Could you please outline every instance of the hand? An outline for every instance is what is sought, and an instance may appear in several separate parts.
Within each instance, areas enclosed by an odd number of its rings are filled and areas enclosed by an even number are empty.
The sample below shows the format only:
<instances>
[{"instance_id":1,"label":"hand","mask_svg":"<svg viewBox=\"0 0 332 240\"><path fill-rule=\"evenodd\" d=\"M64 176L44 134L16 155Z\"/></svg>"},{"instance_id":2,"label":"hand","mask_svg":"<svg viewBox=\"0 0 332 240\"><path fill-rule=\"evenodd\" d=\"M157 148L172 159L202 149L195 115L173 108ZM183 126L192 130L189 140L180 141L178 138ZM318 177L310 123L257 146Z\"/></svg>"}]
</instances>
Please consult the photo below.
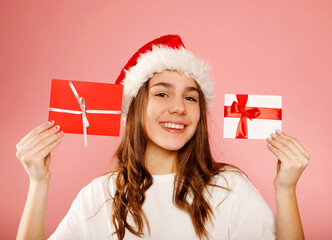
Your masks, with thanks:
<instances>
[{"instance_id":1,"label":"hand","mask_svg":"<svg viewBox=\"0 0 332 240\"><path fill-rule=\"evenodd\" d=\"M272 133L271 135L272 139L270 138L266 139L271 146L267 145L270 151L278 157L277 170L277 175L274 181L275 188L290 189L295 190L297 182L301 175L304 170L308 164L310 156L309 154L297 140L293 137L287 135L283 133L276 129L276 134Z\"/></svg>"},{"instance_id":2,"label":"hand","mask_svg":"<svg viewBox=\"0 0 332 240\"><path fill-rule=\"evenodd\" d=\"M58 146L61 141L63 135L63 131L59 131L61 127L57 126L50 128L54 125L54 121L50 121L49 123L45 123L35 128L20 141L16 146L17 151L16 155L23 165L28 174L30 178L30 181L34 181L40 183L49 183L50 179L50 173L49 168L51 160L51 152L54 148Z\"/></svg>"}]
</instances>

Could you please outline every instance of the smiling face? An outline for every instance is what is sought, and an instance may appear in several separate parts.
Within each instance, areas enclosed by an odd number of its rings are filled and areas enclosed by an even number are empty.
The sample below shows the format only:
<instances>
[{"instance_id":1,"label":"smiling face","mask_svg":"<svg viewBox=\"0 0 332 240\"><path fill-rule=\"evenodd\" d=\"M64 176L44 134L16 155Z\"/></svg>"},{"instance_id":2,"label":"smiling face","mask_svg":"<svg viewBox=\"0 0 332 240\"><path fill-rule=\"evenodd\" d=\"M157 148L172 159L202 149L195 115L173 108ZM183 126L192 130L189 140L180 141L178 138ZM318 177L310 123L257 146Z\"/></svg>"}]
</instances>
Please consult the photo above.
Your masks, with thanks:
<instances>
[{"instance_id":1,"label":"smiling face","mask_svg":"<svg viewBox=\"0 0 332 240\"><path fill-rule=\"evenodd\" d=\"M145 121L145 127L148 138L148 145L152 144L161 149L171 151L176 151L180 149L192 138L196 131L200 118L199 94L196 82L192 79L187 77L184 73L180 73L176 71L165 70L164 72L155 74L149 81L148 100Z\"/></svg>"}]
</instances>

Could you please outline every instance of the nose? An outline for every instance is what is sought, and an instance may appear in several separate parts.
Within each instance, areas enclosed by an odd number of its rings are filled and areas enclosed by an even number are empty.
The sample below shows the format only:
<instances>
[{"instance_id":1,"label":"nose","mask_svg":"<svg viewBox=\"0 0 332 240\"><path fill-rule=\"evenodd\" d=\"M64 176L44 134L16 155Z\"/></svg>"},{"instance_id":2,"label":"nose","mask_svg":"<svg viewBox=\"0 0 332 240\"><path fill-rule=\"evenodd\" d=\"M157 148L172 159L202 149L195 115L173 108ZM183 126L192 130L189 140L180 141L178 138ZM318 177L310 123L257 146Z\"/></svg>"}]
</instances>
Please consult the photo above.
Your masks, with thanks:
<instances>
[{"instance_id":1,"label":"nose","mask_svg":"<svg viewBox=\"0 0 332 240\"><path fill-rule=\"evenodd\" d=\"M170 105L169 109L169 113L171 114L175 114L184 115L186 114L186 107L184 103L182 98L178 97L180 98L177 98L173 99L173 100Z\"/></svg>"}]
</instances>

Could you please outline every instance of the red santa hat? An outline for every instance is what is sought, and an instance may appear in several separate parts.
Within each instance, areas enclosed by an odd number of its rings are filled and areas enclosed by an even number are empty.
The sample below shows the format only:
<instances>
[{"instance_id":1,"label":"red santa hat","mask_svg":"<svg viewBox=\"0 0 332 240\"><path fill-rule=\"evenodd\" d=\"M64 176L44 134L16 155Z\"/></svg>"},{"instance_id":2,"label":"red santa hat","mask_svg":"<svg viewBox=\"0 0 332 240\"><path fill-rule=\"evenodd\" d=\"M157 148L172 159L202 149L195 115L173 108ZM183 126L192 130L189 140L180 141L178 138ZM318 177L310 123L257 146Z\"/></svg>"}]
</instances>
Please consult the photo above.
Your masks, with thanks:
<instances>
[{"instance_id":1,"label":"red santa hat","mask_svg":"<svg viewBox=\"0 0 332 240\"><path fill-rule=\"evenodd\" d=\"M201 60L191 52L186 49L179 35L164 35L147 43L135 53L121 71L121 72L116 81L116 84L123 84L122 122L125 123L130 104L137 94L141 86L152 77L154 73L160 73L166 70L176 70L181 73L184 72L187 77L193 78L200 87L204 94L205 99L208 105L210 104L213 94L213 85L212 78L209 73L211 69L211 67L208 63Z\"/></svg>"}]
</instances>

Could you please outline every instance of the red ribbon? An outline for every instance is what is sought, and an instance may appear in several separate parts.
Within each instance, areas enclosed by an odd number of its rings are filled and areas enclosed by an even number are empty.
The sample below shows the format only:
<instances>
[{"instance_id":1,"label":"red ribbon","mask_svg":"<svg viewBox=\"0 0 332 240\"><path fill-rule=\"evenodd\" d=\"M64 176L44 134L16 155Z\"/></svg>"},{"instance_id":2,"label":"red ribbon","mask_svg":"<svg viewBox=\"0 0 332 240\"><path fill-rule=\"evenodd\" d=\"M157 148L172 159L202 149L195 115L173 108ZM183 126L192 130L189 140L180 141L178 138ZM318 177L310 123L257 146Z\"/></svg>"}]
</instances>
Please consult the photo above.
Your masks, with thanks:
<instances>
[{"instance_id":1,"label":"red ribbon","mask_svg":"<svg viewBox=\"0 0 332 240\"><path fill-rule=\"evenodd\" d=\"M238 102L234 101L231 106L224 106L224 117L241 118L238 125L236 134L236 138L243 138L247 139L248 135L247 118L251 119L263 119L282 120L282 113L281 109L270 108L266 108L246 107L247 102L248 98L248 95L242 94L236 94L236 99L237 97Z\"/></svg>"}]
</instances>

